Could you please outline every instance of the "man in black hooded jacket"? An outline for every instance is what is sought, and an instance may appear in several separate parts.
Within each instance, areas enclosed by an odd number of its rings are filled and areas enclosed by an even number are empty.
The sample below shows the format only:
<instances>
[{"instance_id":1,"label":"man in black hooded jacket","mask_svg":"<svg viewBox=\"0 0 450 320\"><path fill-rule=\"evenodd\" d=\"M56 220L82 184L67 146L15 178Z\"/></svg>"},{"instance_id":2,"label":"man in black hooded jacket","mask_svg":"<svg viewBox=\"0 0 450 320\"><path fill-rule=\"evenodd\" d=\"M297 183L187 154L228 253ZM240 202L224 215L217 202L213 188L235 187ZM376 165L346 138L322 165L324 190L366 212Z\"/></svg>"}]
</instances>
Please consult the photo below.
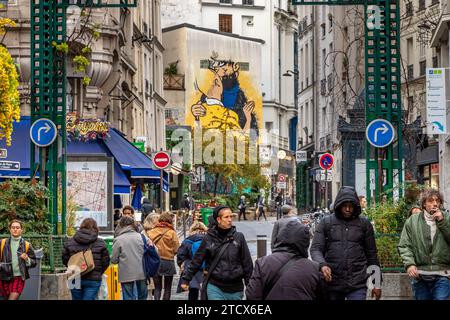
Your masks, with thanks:
<instances>
[{"instance_id":1,"label":"man in black hooded jacket","mask_svg":"<svg viewBox=\"0 0 450 320\"><path fill-rule=\"evenodd\" d=\"M369 276L366 269L370 266L379 266L373 227L369 220L365 217L360 216L361 208L357 194L352 187L342 187L337 196L334 203L334 213L322 219L315 232L310 251L312 259L318 263L328 285L330 300L365 300L367 292L367 280ZM374 288L371 295L378 300L381 296L381 288ZM377 273L380 278L382 273Z\"/></svg>"},{"instance_id":2,"label":"man in black hooded jacket","mask_svg":"<svg viewBox=\"0 0 450 320\"><path fill-rule=\"evenodd\" d=\"M203 261L205 261L205 278L209 272L210 274L208 283L203 282L202 293L202 299L215 300L239 300L243 299L244 283L247 285L253 270L253 264L250 252L243 234L236 231L236 227L232 225L232 212L229 206L218 206L213 210L214 224L210 224L207 234L205 235L190 264L181 277L181 287L184 291L189 289L188 284L194 276L202 267ZM217 256L219 258L216 267L212 268L212 265ZM225 246L223 253L219 257L220 251Z\"/></svg>"},{"instance_id":3,"label":"man in black hooded jacket","mask_svg":"<svg viewBox=\"0 0 450 320\"><path fill-rule=\"evenodd\" d=\"M246 296L248 300L326 300L326 295L325 282L319 270L317 263L308 259L308 249L310 241L310 234L308 228L294 220L290 220L283 227L283 231L277 237L271 255L260 258L256 260L253 273L246 290Z\"/></svg>"}]
</instances>

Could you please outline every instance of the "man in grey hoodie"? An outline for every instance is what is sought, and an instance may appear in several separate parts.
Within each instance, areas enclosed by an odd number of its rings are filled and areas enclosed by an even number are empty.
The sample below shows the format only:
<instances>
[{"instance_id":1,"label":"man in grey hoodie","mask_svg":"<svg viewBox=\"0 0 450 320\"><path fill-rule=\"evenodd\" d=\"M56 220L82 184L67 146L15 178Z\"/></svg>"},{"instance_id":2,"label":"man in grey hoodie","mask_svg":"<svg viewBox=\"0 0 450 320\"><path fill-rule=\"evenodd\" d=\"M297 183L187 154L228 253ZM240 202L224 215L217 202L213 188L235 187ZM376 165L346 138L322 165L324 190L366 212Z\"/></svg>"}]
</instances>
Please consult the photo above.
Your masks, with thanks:
<instances>
[{"instance_id":1,"label":"man in grey hoodie","mask_svg":"<svg viewBox=\"0 0 450 320\"><path fill-rule=\"evenodd\" d=\"M135 225L135 221L132 217L124 216L119 222L119 229L113 243L111 263L118 264L118 271L119 281L121 284L123 296L123 300L147 300L148 291L147 287L146 278L143 266L144 244L141 234L138 233ZM137 298L134 292L135 286L137 290Z\"/></svg>"}]
</instances>

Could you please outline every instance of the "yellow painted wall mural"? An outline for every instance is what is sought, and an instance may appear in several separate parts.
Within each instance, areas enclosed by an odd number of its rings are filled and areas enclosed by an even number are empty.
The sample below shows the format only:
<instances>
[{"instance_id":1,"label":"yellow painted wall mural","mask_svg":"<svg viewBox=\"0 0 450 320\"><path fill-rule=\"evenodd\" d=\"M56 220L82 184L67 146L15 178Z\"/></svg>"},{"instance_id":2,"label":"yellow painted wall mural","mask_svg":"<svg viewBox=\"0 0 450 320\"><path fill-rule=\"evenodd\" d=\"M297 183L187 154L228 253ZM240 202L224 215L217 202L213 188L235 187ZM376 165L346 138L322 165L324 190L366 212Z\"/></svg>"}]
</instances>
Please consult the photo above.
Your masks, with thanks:
<instances>
[{"instance_id":1,"label":"yellow painted wall mural","mask_svg":"<svg viewBox=\"0 0 450 320\"><path fill-rule=\"evenodd\" d=\"M189 101L186 119L186 124L195 127L200 127L204 129L239 130L245 130L252 129L258 132L262 125L262 96L260 90L253 80L249 71L242 71L239 63L229 60L219 60L215 54L208 60L209 65L207 69L199 69L196 75L195 91Z\"/></svg>"}]
</instances>

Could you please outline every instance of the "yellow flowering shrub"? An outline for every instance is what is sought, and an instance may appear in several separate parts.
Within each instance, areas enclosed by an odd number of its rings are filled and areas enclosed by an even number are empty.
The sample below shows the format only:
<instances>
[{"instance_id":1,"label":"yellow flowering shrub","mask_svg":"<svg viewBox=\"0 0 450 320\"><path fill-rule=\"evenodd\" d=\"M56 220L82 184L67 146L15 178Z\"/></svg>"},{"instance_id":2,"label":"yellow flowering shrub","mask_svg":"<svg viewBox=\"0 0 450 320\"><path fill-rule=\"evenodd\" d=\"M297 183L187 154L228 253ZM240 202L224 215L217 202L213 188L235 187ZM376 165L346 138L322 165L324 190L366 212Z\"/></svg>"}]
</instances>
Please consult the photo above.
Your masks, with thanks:
<instances>
[{"instance_id":1,"label":"yellow flowering shrub","mask_svg":"<svg viewBox=\"0 0 450 320\"><path fill-rule=\"evenodd\" d=\"M5 138L7 146L11 146L11 137L13 126L13 120L20 121L20 100L18 88L19 84L19 78L15 64L9 52L6 47L0 44L0 139ZM15 24L12 20L4 18L0 18L0 34L5 33L5 26L15 26Z\"/></svg>"}]
</instances>

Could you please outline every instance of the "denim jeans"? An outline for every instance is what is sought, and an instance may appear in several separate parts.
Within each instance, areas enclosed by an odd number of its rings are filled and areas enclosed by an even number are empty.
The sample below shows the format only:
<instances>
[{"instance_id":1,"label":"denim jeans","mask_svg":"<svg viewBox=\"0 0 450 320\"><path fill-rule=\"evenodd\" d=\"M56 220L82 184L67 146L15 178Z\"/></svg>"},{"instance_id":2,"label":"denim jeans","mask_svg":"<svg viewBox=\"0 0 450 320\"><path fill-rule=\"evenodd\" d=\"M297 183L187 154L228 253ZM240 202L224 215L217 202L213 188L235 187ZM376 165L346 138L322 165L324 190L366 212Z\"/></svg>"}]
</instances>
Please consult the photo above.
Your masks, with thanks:
<instances>
[{"instance_id":1,"label":"denim jeans","mask_svg":"<svg viewBox=\"0 0 450 320\"><path fill-rule=\"evenodd\" d=\"M223 292L220 288L209 283L207 286L207 292L208 300L242 300L243 298L243 293L242 291L233 293Z\"/></svg>"},{"instance_id":2,"label":"denim jeans","mask_svg":"<svg viewBox=\"0 0 450 320\"><path fill-rule=\"evenodd\" d=\"M88 280L81 280L81 288L79 289L73 288L75 289L71 289L72 300L96 300L102 281Z\"/></svg>"},{"instance_id":3,"label":"denim jeans","mask_svg":"<svg viewBox=\"0 0 450 320\"><path fill-rule=\"evenodd\" d=\"M435 280L430 281L426 281L422 279L412 279L412 289L416 300L446 300L450 298L450 279L446 277L437 276Z\"/></svg>"},{"instance_id":4,"label":"denim jeans","mask_svg":"<svg viewBox=\"0 0 450 320\"><path fill-rule=\"evenodd\" d=\"M330 300L366 300L367 288L362 288L364 289L360 289L350 292L329 291L329 296Z\"/></svg>"},{"instance_id":5,"label":"denim jeans","mask_svg":"<svg viewBox=\"0 0 450 320\"><path fill-rule=\"evenodd\" d=\"M123 299L124 300L147 300L148 294L148 290L146 280L141 280L137 281L122 283L121 284Z\"/></svg>"}]
</instances>

